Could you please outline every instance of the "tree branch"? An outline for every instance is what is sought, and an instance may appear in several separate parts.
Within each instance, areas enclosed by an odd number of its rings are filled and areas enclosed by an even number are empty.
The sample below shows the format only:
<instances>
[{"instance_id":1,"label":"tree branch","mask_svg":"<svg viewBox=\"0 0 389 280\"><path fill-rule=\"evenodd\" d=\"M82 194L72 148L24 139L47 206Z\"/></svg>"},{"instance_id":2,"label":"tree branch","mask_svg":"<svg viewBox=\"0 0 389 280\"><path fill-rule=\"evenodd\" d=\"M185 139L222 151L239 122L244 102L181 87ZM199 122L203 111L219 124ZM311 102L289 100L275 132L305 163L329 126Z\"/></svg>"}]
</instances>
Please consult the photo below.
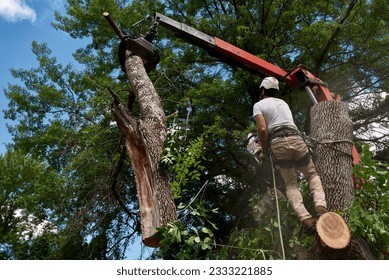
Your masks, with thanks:
<instances>
[{"instance_id":1,"label":"tree branch","mask_svg":"<svg viewBox=\"0 0 389 280\"><path fill-rule=\"evenodd\" d=\"M316 74L320 73L320 68L321 66L324 62L326 56L327 56L330 49L334 41L345 21L348 18L357 2L357 0L351 0L347 9L344 15L343 16L340 20L337 26L333 32L326 45L323 49L315 65L314 72Z\"/></svg>"}]
</instances>

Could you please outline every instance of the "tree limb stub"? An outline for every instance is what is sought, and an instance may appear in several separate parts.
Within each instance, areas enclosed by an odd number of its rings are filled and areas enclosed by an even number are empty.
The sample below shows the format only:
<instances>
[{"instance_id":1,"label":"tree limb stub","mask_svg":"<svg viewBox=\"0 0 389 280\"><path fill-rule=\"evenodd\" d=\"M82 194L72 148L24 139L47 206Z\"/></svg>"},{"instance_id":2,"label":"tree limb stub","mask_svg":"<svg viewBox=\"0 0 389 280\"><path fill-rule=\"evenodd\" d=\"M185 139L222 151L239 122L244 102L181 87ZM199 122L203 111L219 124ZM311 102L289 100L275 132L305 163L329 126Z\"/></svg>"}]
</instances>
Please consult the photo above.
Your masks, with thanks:
<instances>
[{"instance_id":1,"label":"tree limb stub","mask_svg":"<svg viewBox=\"0 0 389 280\"><path fill-rule=\"evenodd\" d=\"M158 227L166 226L167 224L176 220L176 209L169 182L159 168L159 163L163 150L163 146L167 136L166 127L167 129L166 117L159 97L145 69L141 58L126 51L126 59L125 66L127 75L140 108L141 118L139 119L135 118L129 110L111 90L110 92L113 97L114 102L111 108L119 127L126 138L126 146L135 175L140 207L141 218L142 238L145 245L153 247L160 246L159 241L155 236Z\"/></svg>"}]
</instances>

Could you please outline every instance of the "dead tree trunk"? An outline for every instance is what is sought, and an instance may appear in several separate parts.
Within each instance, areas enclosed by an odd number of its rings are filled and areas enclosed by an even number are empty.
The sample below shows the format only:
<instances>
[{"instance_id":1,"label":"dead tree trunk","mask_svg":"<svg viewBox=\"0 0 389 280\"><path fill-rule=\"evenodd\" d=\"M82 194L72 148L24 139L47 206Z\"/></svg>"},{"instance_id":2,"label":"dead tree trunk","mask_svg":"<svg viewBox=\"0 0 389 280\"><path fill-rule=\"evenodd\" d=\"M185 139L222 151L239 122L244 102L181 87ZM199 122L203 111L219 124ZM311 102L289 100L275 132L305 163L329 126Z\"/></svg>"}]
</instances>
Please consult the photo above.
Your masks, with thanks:
<instances>
[{"instance_id":1,"label":"dead tree trunk","mask_svg":"<svg viewBox=\"0 0 389 280\"><path fill-rule=\"evenodd\" d=\"M155 236L157 226L158 227L164 226L168 223L176 220L176 209L171 190L167 177L163 175L159 167L160 158L163 151L163 146L167 136L166 127L166 117L159 97L144 67L142 58L127 51L126 52L125 70L134 93L138 102L141 115L140 119L135 118L126 106L124 106L117 96L112 93L114 97L114 102L112 106L112 111L122 132L125 136L126 140L126 146L135 175L141 215L141 225L143 242L148 246L156 247L159 246L159 241Z\"/></svg>"},{"instance_id":2,"label":"dead tree trunk","mask_svg":"<svg viewBox=\"0 0 389 280\"><path fill-rule=\"evenodd\" d=\"M327 204L329 211L344 211L354 202L354 188L352 176L352 156L353 124L348 114L348 108L345 103L336 101L325 101L314 105L311 110L311 136L319 142L315 149L317 170L321 178L326 196ZM308 259L368 259L372 254L361 242L352 238L350 245L345 248L336 250L324 247L320 243L319 237L317 238L312 249L308 254Z\"/></svg>"}]
</instances>

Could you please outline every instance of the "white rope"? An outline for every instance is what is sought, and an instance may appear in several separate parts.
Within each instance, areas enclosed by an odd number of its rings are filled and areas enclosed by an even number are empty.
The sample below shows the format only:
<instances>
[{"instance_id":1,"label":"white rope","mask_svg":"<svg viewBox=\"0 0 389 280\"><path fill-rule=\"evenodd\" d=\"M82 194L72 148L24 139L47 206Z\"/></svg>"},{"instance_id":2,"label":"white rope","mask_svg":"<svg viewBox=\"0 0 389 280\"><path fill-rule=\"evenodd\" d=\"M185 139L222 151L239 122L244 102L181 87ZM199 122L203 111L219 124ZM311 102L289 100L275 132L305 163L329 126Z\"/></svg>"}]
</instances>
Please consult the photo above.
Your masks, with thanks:
<instances>
[{"instance_id":1,"label":"white rope","mask_svg":"<svg viewBox=\"0 0 389 280\"><path fill-rule=\"evenodd\" d=\"M277 192L275 174L274 167L272 158L270 155L270 160L272 172L273 182L274 192L276 204L277 212L277 219L279 232L281 247L282 253L282 257L284 261L285 259L285 253L283 241L280 215L280 210L278 200L278 196Z\"/></svg>"},{"instance_id":2,"label":"white rope","mask_svg":"<svg viewBox=\"0 0 389 280\"><path fill-rule=\"evenodd\" d=\"M320 141L304 133L302 133L302 137L303 139L306 143L309 148L312 148L313 146L318 144L348 156L353 157L352 153L348 153L333 147L332 148L332 144L343 143L347 143L353 145L355 144L351 141L346 139L344 140L328 140L328 139Z\"/></svg>"},{"instance_id":3,"label":"white rope","mask_svg":"<svg viewBox=\"0 0 389 280\"><path fill-rule=\"evenodd\" d=\"M180 213L184 211L190 207L192 203L194 203L198 196L203 190L207 185L209 180L207 180L200 189L195 196L187 206L182 209L181 209L177 212Z\"/></svg>"}]
</instances>

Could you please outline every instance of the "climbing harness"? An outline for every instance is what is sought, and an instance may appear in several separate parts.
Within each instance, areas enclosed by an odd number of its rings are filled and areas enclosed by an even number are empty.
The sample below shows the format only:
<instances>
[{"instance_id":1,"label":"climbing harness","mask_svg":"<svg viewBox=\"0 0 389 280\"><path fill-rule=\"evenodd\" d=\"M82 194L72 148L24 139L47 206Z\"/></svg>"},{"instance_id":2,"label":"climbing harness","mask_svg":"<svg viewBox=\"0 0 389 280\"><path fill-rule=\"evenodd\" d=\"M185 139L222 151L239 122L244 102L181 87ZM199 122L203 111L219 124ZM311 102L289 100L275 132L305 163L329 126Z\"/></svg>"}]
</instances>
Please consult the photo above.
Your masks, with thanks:
<instances>
[{"instance_id":1,"label":"climbing harness","mask_svg":"<svg viewBox=\"0 0 389 280\"><path fill-rule=\"evenodd\" d=\"M281 126L274 129L276 130L269 133L268 139L268 143L271 143L273 139L279 138L293 136L300 136L300 131L293 127L289 126Z\"/></svg>"},{"instance_id":2,"label":"climbing harness","mask_svg":"<svg viewBox=\"0 0 389 280\"><path fill-rule=\"evenodd\" d=\"M293 136L298 136L304 140L304 142L306 142L302 135L302 133L294 127L288 126L282 126L271 132L268 137L269 149L270 152L274 162L279 166L283 168L301 167L307 165L311 159L311 157L310 152L306 153L301 159L297 160L281 160L277 159L272 151L270 143L275 139L277 138L281 138Z\"/></svg>"}]
</instances>

